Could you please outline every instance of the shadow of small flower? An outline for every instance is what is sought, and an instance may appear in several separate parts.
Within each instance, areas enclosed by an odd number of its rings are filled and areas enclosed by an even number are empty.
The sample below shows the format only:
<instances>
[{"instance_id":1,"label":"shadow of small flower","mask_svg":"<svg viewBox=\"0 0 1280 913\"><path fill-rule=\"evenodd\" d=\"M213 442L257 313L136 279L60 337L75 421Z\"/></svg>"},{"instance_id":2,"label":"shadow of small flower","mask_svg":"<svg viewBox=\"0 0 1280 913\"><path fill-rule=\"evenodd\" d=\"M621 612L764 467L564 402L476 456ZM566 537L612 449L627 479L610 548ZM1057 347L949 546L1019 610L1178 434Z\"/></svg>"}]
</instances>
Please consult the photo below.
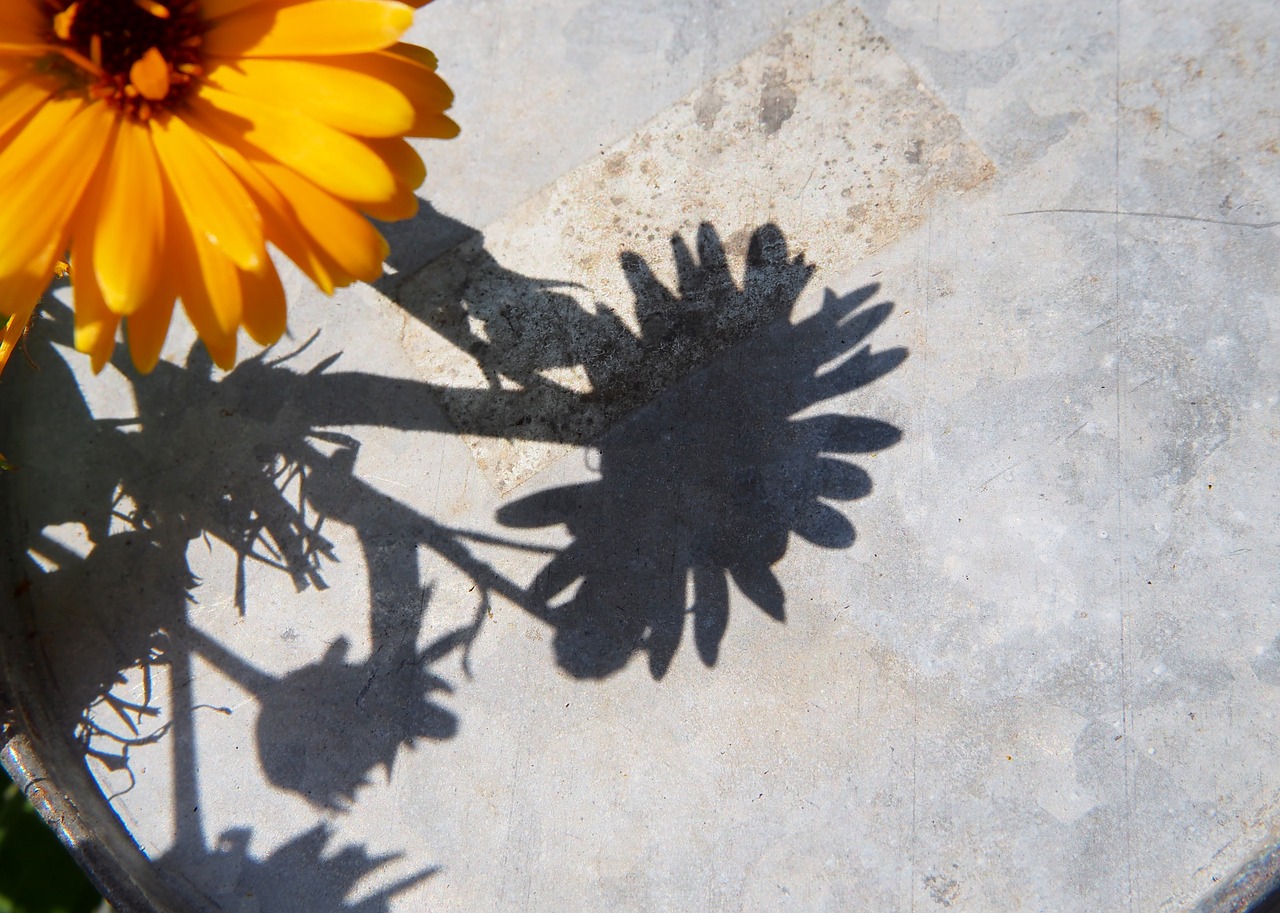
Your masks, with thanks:
<instances>
[{"instance_id":1,"label":"shadow of small flower","mask_svg":"<svg viewBox=\"0 0 1280 913\"><path fill-rule=\"evenodd\" d=\"M195 883L201 892L216 898L215 908L228 911L306 910L315 913L388 913L394 898L436 874L437 868L422 869L375 892L356 898L360 882L400 856L396 855L374 856L360 846L346 846L334 851L330 849L332 831L322 823L292 838L263 859L250 853L252 830L238 827L221 833L212 850L176 848L157 860L158 869L179 872L182 883Z\"/></svg>"},{"instance_id":2,"label":"shadow of small flower","mask_svg":"<svg viewBox=\"0 0 1280 913\"><path fill-rule=\"evenodd\" d=\"M359 787L369 784L372 771L379 766L389 778L400 748L412 748L418 740L443 740L453 737L459 728L456 715L432 701L435 692L453 693L450 685L429 671L429 657L404 650L394 657L375 656L360 664L347 660L348 642L340 637L319 660L270 683L259 696L261 708L256 727L258 754L265 776L276 786L300 794L317 806L340 811L352 807Z\"/></svg>"}]
</instances>

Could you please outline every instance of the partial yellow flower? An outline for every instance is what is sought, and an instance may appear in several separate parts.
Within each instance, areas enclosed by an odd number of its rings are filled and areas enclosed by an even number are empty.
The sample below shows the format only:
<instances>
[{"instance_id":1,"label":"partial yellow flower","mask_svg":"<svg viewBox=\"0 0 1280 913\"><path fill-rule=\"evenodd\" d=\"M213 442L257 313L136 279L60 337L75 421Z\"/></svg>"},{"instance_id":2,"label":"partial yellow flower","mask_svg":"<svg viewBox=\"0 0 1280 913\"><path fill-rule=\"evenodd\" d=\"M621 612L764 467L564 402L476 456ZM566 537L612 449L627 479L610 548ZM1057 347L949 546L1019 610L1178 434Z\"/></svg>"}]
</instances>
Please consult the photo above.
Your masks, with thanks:
<instances>
[{"instance_id":1,"label":"partial yellow flower","mask_svg":"<svg viewBox=\"0 0 1280 913\"><path fill-rule=\"evenodd\" d=\"M0 372L4 367L25 333L33 315L34 307L34 302L31 307L24 311L20 311L7 318L0 341Z\"/></svg>"},{"instance_id":2,"label":"partial yellow flower","mask_svg":"<svg viewBox=\"0 0 1280 913\"><path fill-rule=\"evenodd\" d=\"M33 319L38 301L34 301L24 309L20 309L8 317L0 337L0 373L2 373L12 353L23 339ZM69 274L69 264L59 259L53 267L52 278L61 278ZM0 463L3 463L3 455L0 453Z\"/></svg>"},{"instance_id":3,"label":"partial yellow flower","mask_svg":"<svg viewBox=\"0 0 1280 913\"><path fill-rule=\"evenodd\" d=\"M419 0L0 0L0 210L0 315L8 317L4 342L8 355L12 327L20 335L59 258L69 249L75 304L75 343L98 371L110 357L122 319L135 366L146 372L156 365L178 299L217 365L233 366L239 327L261 345L275 342L285 329L285 295L266 249L268 242L292 260L326 293L356 280L371 281L380 275L387 244L366 217L388 220L412 216L425 169L405 137L453 137L458 128L444 113L453 100L430 51L400 42Z\"/></svg>"}]
</instances>

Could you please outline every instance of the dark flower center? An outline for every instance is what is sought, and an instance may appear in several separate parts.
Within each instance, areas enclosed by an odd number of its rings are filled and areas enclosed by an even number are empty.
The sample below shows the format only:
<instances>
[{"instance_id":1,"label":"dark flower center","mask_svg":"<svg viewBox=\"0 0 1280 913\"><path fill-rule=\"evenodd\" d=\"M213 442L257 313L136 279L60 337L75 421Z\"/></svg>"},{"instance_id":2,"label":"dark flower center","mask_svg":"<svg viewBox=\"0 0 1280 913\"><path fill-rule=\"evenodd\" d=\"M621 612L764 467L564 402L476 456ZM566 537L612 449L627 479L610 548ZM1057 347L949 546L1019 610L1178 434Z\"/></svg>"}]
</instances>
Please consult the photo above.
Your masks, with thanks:
<instances>
[{"instance_id":1,"label":"dark flower center","mask_svg":"<svg viewBox=\"0 0 1280 913\"><path fill-rule=\"evenodd\" d=\"M51 43L89 79L89 93L142 120L183 100L195 78L202 75L200 48L207 27L200 15L200 0L51 0Z\"/></svg>"}]
</instances>

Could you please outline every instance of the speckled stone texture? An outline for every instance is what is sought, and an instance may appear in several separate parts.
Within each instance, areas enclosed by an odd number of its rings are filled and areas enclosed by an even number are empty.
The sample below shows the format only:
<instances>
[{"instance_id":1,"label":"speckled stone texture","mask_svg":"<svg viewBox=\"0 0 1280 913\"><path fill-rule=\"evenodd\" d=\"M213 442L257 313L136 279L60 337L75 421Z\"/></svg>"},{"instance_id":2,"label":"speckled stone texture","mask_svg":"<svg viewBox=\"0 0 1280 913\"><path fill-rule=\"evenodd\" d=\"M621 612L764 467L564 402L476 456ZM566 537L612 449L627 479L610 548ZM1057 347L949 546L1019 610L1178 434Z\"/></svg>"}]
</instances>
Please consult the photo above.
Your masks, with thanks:
<instances>
[{"instance_id":1,"label":"speckled stone texture","mask_svg":"<svg viewBox=\"0 0 1280 913\"><path fill-rule=\"evenodd\" d=\"M1280 263L1280 6L1259 2L727 2L437 0L419 13L412 37L434 48L458 97L459 140L422 146L430 171L419 218L387 229L394 248L385 279L326 301L291 276L291 338L222 375L179 330L156 373L141 379L119 361L95 378L68 346L67 290L56 290L29 347L40 372L10 365L0 432L20 472L4 479L0 600L6 682L39 757L95 825L107 859L174 910L272 911L912 911L1188 911L1271 843L1280 790L1280 579L1277 575Z\"/></svg>"}]
</instances>

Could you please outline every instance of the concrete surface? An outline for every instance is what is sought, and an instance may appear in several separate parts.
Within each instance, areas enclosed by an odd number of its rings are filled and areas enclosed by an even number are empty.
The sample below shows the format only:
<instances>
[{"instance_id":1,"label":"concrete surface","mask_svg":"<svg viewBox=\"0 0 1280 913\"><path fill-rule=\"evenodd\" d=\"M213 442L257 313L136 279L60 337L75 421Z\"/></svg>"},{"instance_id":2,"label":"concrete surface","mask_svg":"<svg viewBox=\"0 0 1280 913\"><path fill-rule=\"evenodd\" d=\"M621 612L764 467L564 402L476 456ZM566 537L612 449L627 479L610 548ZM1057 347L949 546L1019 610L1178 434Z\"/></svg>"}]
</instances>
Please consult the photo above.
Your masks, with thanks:
<instances>
[{"instance_id":1,"label":"concrete surface","mask_svg":"<svg viewBox=\"0 0 1280 913\"><path fill-rule=\"evenodd\" d=\"M1280 306L1280 8L1273 3L820 3L438 0L419 14L414 36L437 51L459 98L460 140L427 146L429 209L390 232L395 248L385 280L324 301L292 278L291 339L223 376L179 332L155 374L139 379L119 362L96 379L66 347L70 319L57 291L30 349L41 370L7 374L2 439L22 471L4 484L6 683L40 758L96 832L77 831L161 908L240 911L607 910L1188 911L1276 841L1280 651L1277 329Z\"/></svg>"}]
</instances>

